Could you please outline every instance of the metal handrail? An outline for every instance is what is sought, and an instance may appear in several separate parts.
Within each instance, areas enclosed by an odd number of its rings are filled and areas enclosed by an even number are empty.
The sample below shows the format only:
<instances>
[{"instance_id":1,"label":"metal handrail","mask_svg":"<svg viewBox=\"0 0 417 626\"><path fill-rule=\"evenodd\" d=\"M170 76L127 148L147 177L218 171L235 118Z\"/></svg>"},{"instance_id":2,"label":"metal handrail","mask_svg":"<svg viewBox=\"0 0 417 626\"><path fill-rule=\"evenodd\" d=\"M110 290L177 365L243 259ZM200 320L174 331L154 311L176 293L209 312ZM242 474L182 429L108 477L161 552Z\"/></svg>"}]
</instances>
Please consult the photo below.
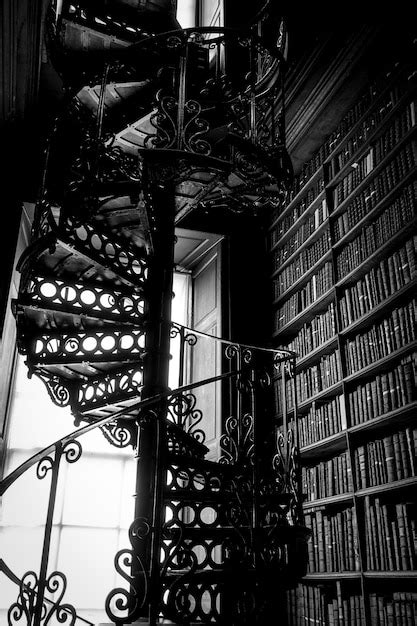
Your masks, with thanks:
<instances>
[{"instance_id":1,"label":"metal handrail","mask_svg":"<svg viewBox=\"0 0 417 626\"><path fill-rule=\"evenodd\" d=\"M214 339L216 342L235 347L238 349L248 350L252 351L253 350L260 352L279 355L286 359L297 358L298 354L294 351L285 349L262 347L246 344L236 342L219 337L215 335L205 333L175 322L167 322L174 328L181 328L189 334L199 336L210 339Z\"/></svg>"},{"instance_id":2,"label":"metal handrail","mask_svg":"<svg viewBox=\"0 0 417 626\"><path fill-rule=\"evenodd\" d=\"M167 390L151 397L137 402L127 408L122 409L109 416L102 418L72 432L54 442L25 461L10 474L0 481L0 496L4 495L8 488L24 473L44 457L53 452L57 445L65 446L69 441L76 439L98 427L104 426L121 417L125 419L134 419L135 416L127 417L134 411L145 408L168 398L172 398L183 393L205 385L238 375L239 371L232 371L195 382L183 385L174 390ZM175 322L168 322L172 329L183 333L186 338L193 336L203 337L228 346L242 352L255 350L262 353L276 355L276 363L289 359L295 359L297 355L293 351L254 346L250 344L241 344L199 331Z\"/></svg>"},{"instance_id":3,"label":"metal handrail","mask_svg":"<svg viewBox=\"0 0 417 626\"><path fill-rule=\"evenodd\" d=\"M99 427L104 426L118 418L130 419L134 420L135 416L128 417L126 416L136 410L150 406L168 398L172 398L185 392L223 379L232 378L238 375L238 371L232 371L179 387L173 391L169 390L162 392L151 397L137 402L129 407L116 412L110 416L105 417L76 430L66 435L35 454L23 463L6 477L0 481L0 498L17 479L38 462L55 450L57 446L64 446L71 441L78 439L83 435Z\"/></svg>"}]
</instances>

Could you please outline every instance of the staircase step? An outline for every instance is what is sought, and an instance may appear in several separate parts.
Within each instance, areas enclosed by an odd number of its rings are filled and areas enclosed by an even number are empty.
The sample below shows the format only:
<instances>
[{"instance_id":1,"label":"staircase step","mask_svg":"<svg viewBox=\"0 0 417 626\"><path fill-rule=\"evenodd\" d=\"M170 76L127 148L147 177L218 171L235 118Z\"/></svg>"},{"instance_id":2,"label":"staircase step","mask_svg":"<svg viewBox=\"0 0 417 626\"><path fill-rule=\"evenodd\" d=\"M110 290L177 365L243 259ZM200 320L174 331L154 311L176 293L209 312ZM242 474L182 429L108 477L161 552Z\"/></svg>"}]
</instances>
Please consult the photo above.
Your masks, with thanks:
<instances>
[{"instance_id":1,"label":"staircase step","mask_svg":"<svg viewBox=\"0 0 417 626\"><path fill-rule=\"evenodd\" d=\"M142 287L147 273L147 262L144 256L144 252L139 248L135 248L128 242L118 238L114 235L106 232L96 224L86 223L77 227L69 218L65 223L63 231L58 233L58 238L62 244L75 250L106 269L111 271L125 282L136 287Z\"/></svg>"},{"instance_id":2,"label":"staircase step","mask_svg":"<svg viewBox=\"0 0 417 626\"><path fill-rule=\"evenodd\" d=\"M189 489L174 489L166 488L164 492L164 497L166 501L180 501L185 504L189 503L193 504L196 503L207 503L220 504L224 503L226 496L229 501L235 501L234 493L228 491L226 495L224 491L210 491L207 489L203 490Z\"/></svg>"},{"instance_id":3,"label":"staircase step","mask_svg":"<svg viewBox=\"0 0 417 626\"><path fill-rule=\"evenodd\" d=\"M74 242L66 241L63 236L59 237L53 232L40 238L27 248L19 261L17 268L22 274L23 286L34 275L54 275L57 279L75 282L95 282L106 288L118 288L127 285L139 294L143 289L143 277L133 280L131 276L121 275L113 268L109 259L95 257L94 252L82 248L78 249Z\"/></svg>"},{"instance_id":4,"label":"staircase step","mask_svg":"<svg viewBox=\"0 0 417 626\"><path fill-rule=\"evenodd\" d=\"M113 370L104 375L93 377L79 385L77 402L75 408L78 415L89 416L99 416L103 410L115 409L115 411L123 408L127 408L139 400L141 396L142 384L142 368L137 366L133 367L129 366L118 370Z\"/></svg>"},{"instance_id":5,"label":"staircase step","mask_svg":"<svg viewBox=\"0 0 417 626\"><path fill-rule=\"evenodd\" d=\"M219 462L205 459L194 459L190 460L189 458L173 453L167 454L167 463L170 465L176 465L180 467L190 467L200 469L214 470L223 475L228 476L233 476L235 469L234 465Z\"/></svg>"},{"instance_id":6,"label":"staircase step","mask_svg":"<svg viewBox=\"0 0 417 626\"><path fill-rule=\"evenodd\" d=\"M94 332L90 330L83 332L61 332L39 333L26 338L27 342L28 358L31 364L53 365L57 364L88 363L102 363L129 362L140 363L145 355L144 344L144 332L138 329L128 330L113 327L109 330L101 329Z\"/></svg>"},{"instance_id":7,"label":"staircase step","mask_svg":"<svg viewBox=\"0 0 417 626\"><path fill-rule=\"evenodd\" d=\"M13 301L15 314L24 313L27 321L32 324L44 329L68 328L72 326L80 331L83 327L121 324L135 326L143 325L143 312L144 304L143 299L131 293L127 294L119 290L106 289L99 285L88 283L64 281L40 276L35 276L30 279L19 295L19 299Z\"/></svg>"}]
</instances>

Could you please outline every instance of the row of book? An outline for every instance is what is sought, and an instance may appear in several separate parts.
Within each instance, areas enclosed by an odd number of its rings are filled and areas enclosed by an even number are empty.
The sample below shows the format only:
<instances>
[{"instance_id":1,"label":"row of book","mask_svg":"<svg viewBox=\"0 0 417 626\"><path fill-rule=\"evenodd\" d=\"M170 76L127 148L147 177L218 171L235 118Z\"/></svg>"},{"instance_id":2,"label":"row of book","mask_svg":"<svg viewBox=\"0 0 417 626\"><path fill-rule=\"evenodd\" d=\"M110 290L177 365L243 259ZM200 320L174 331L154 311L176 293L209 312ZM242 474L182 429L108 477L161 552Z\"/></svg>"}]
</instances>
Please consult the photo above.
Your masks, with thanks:
<instances>
[{"instance_id":1,"label":"row of book","mask_svg":"<svg viewBox=\"0 0 417 626\"><path fill-rule=\"evenodd\" d=\"M360 565L357 522L355 509L350 507L332 514L325 513L318 509L314 511L305 513L305 523L312 533L311 539L308 543L308 551L309 559L308 566L310 572L326 572L359 571Z\"/></svg>"},{"instance_id":2,"label":"row of book","mask_svg":"<svg viewBox=\"0 0 417 626\"><path fill-rule=\"evenodd\" d=\"M372 626L415 626L417 623L417 592L395 592L389 597L383 596L373 593L369 594L370 614L371 622Z\"/></svg>"},{"instance_id":3,"label":"row of book","mask_svg":"<svg viewBox=\"0 0 417 626\"><path fill-rule=\"evenodd\" d=\"M273 229L274 235L274 243L282 237L310 206L323 190L324 188L324 177L320 176L307 188L300 201L295 204L288 213L278 220ZM281 207L280 212L283 211Z\"/></svg>"},{"instance_id":4,"label":"row of book","mask_svg":"<svg viewBox=\"0 0 417 626\"><path fill-rule=\"evenodd\" d=\"M318 262L325 253L329 251L331 246L329 229L327 228L321 237L308 247L303 249L294 261L278 274L274 282L277 297L287 290L299 279L314 265ZM275 269L279 269L279 265L276 261L276 256L274 262Z\"/></svg>"},{"instance_id":5,"label":"row of book","mask_svg":"<svg viewBox=\"0 0 417 626\"><path fill-rule=\"evenodd\" d=\"M417 339L417 328L416 324L417 312L417 299L415 298L406 305L393 309L388 317L370 327L367 331L357 335L352 339L348 339L344 348L346 363L347 375L352 374L379 360L389 356L395 351L400 349Z\"/></svg>"},{"instance_id":6,"label":"row of book","mask_svg":"<svg viewBox=\"0 0 417 626\"><path fill-rule=\"evenodd\" d=\"M306 624L314 624L318 626L366 626L363 599L362 595L351 594L347 596L341 592L339 583L335 594L333 589L327 589L322 587L303 584L287 592L287 598L288 626L306 626Z\"/></svg>"},{"instance_id":7,"label":"row of book","mask_svg":"<svg viewBox=\"0 0 417 626\"><path fill-rule=\"evenodd\" d=\"M288 298L282 306L276 309L275 314L275 330L278 330L288 323L304 310L304 309L312 304L327 292L333 286L333 270L331 262L326 262L310 279L303 288ZM276 286L274 283L274 294L277 298L276 290Z\"/></svg>"},{"instance_id":8,"label":"row of book","mask_svg":"<svg viewBox=\"0 0 417 626\"><path fill-rule=\"evenodd\" d=\"M371 441L354 449L354 463L356 483L358 488L365 488L416 476L417 458L417 428L410 427Z\"/></svg>"},{"instance_id":9,"label":"row of book","mask_svg":"<svg viewBox=\"0 0 417 626\"><path fill-rule=\"evenodd\" d=\"M365 112L380 95L385 85L378 86L373 82L369 89L365 91L352 108L348 112L336 128L309 161L304 164L301 171L294 179L289 198L289 202L301 189L349 133L354 125L358 122ZM384 118L398 101L404 92L404 86L397 85L384 94L378 103L378 107L367 115L354 134L343 147L341 151L342 157L336 154L335 159L342 159L339 169L366 140L377 125L382 122ZM332 160L328 179L334 176L337 171Z\"/></svg>"},{"instance_id":10,"label":"row of book","mask_svg":"<svg viewBox=\"0 0 417 626\"><path fill-rule=\"evenodd\" d=\"M345 155L345 163L368 138L371 133L384 119L407 91L409 87L407 76L397 75L396 84L386 90L386 76L379 78L372 82L342 120L311 160L305 164L298 178L298 185L302 184L315 172L314 165L320 166L342 142L370 107L371 111L366 116L355 133L357 137L350 151L345 143L341 150L342 154L349 150L349 155ZM331 162L328 180L336 173ZM388 71L387 76L398 72L398 63L393 70ZM373 105L377 101L377 106Z\"/></svg>"},{"instance_id":11,"label":"row of book","mask_svg":"<svg viewBox=\"0 0 417 626\"><path fill-rule=\"evenodd\" d=\"M335 336L336 332L335 305L332 301L325 311L317 315L309 322L304 324L296 336L290 343L282 347L296 352L300 359L315 349Z\"/></svg>"},{"instance_id":12,"label":"row of book","mask_svg":"<svg viewBox=\"0 0 417 626\"><path fill-rule=\"evenodd\" d=\"M380 202L394 189L400 185L403 180L415 166L417 161L411 144L408 144L396 155L378 175L370 180L369 184L349 202L345 210L333 223L333 235L336 242L344 236Z\"/></svg>"},{"instance_id":13,"label":"row of book","mask_svg":"<svg viewBox=\"0 0 417 626\"><path fill-rule=\"evenodd\" d=\"M381 373L361 384L347 394L347 403L352 425L363 423L394 410L400 409L417 399L416 393L417 377L417 354L415 353L402 359L400 363L387 372Z\"/></svg>"},{"instance_id":14,"label":"row of book","mask_svg":"<svg viewBox=\"0 0 417 626\"><path fill-rule=\"evenodd\" d=\"M351 272L383 245L412 220L417 212L417 181L415 181L403 189L400 196L372 223L361 231L359 235L343 248L336 256L337 276L338 280Z\"/></svg>"},{"instance_id":15,"label":"row of book","mask_svg":"<svg viewBox=\"0 0 417 626\"><path fill-rule=\"evenodd\" d=\"M297 373L296 380L296 390L298 403L304 402L340 381L342 377L340 359L340 354L338 348L335 351L322 357L318 363Z\"/></svg>"},{"instance_id":16,"label":"row of book","mask_svg":"<svg viewBox=\"0 0 417 626\"><path fill-rule=\"evenodd\" d=\"M315 443L327 437L334 435L347 427L346 420L346 414L344 400L342 396L338 396L322 404L313 403L306 414L299 417L298 424L301 448Z\"/></svg>"},{"instance_id":17,"label":"row of book","mask_svg":"<svg viewBox=\"0 0 417 626\"><path fill-rule=\"evenodd\" d=\"M408 241L395 252L383 260L374 268L350 287L345 290L339 300L341 324L342 330L369 312L412 281L417 278L417 236Z\"/></svg>"},{"instance_id":18,"label":"row of book","mask_svg":"<svg viewBox=\"0 0 417 626\"><path fill-rule=\"evenodd\" d=\"M364 500L365 533L366 539L366 561L368 570L391 571L405 571L417 568L417 524L416 517L417 511L415 502L382 503L379 498L371 499L368 495Z\"/></svg>"},{"instance_id":19,"label":"row of book","mask_svg":"<svg viewBox=\"0 0 417 626\"><path fill-rule=\"evenodd\" d=\"M388 92L384 96L379 106L371 111L362 121L354 133L350 135L342 150L335 155L330 164L329 171L329 180L333 177L344 167L357 151L368 139L387 115L393 109L393 102L392 93Z\"/></svg>"},{"instance_id":20,"label":"row of book","mask_svg":"<svg viewBox=\"0 0 417 626\"><path fill-rule=\"evenodd\" d=\"M328 217L327 201L324 198L321 203L317 206L313 212L309 213L307 217L296 231L277 251L275 257L275 262L277 266L281 265L287 261L300 247L319 227ZM275 239L276 229L274 229L271 234L271 240L276 243Z\"/></svg>"},{"instance_id":21,"label":"row of book","mask_svg":"<svg viewBox=\"0 0 417 626\"><path fill-rule=\"evenodd\" d=\"M288 197L288 203L294 198L334 151L350 132L352 128L360 119L377 98L379 98L378 106L367 115L354 134L343 147L341 151L344 157L335 156L335 160L342 158L339 168L343 166L355 151L362 145L377 126L389 113L405 92L408 87L406 79L403 83L399 83L381 95L385 90L385 82L380 85L375 82L366 90L315 154L308 161L304 163L299 174L295 176ZM332 177L338 170L331 161L328 179Z\"/></svg>"},{"instance_id":22,"label":"row of book","mask_svg":"<svg viewBox=\"0 0 417 626\"><path fill-rule=\"evenodd\" d=\"M373 169L374 167L374 161L373 150L371 147L357 162L334 188L333 191L333 205L335 208L341 204Z\"/></svg>"},{"instance_id":23,"label":"row of book","mask_svg":"<svg viewBox=\"0 0 417 626\"><path fill-rule=\"evenodd\" d=\"M416 124L416 114L414 100L396 115L386 131L378 139L373 145L374 149L375 162L378 163L392 150L406 133Z\"/></svg>"},{"instance_id":24,"label":"row of book","mask_svg":"<svg viewBox=\"0 0 417 626\"><path fill-rule=\"evenodd\" d=\"M353 491L353 486L351 468L347 453L344 452L336 456L312 466L302 466L302 487L303 493L309 502L313 502L315 500Z\"/></svg>"},{"instance_id":25,"label":"row of book","mask_svg":"<svg viewBox=\"0 0 417 626\"><path fill-rule=\"evenodd\" d=\"M389 127L375 142L363 157L353 165L353 171L350 171L334 189L334 207L338 206L372 170L377 165L383 160L415 123L415 116L414 103L412 103L412 108L409 106L394 118Z\"/></svg>"}]
</instances>

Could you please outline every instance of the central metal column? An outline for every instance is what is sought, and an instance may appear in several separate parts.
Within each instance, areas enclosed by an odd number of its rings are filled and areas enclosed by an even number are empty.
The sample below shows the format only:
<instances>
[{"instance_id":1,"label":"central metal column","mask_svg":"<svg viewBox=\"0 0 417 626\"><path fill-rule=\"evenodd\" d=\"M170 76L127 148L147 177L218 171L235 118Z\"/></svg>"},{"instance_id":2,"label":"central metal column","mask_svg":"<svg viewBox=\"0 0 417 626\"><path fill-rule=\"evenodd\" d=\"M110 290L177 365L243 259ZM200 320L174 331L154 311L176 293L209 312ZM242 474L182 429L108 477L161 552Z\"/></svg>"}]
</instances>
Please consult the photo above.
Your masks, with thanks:
<instances>
[{"instance_id":1,"label":"central metal column","mask_svg":"<svg viewBox=\"0 0 417 626\"><path fill-rule=\"evenodd\" d=\"M154 396L168 389L170 330L171 309L175 234L175 189L173 180L174 168L164 166L163 162L151 163L146 159L144 169L144 185L146 201L150 203L151 211L156 221L153 237L153 256L149 265L146 319L146 354L144 364L144 386L142 395L143 399ZM135 570L135 560L132 573L137 582L138 588L145 591L145 600L139 615L149 616L150 624L156 623L160 598L160 548L163 520L163 488L165 480L166 426L164 421L167 409L166 401L162 401L138 416L139 435L136 486L135 519L144 521L148 526L148 532L137 545L137 551L142 567Z\"/></svg>"}]
</instances>

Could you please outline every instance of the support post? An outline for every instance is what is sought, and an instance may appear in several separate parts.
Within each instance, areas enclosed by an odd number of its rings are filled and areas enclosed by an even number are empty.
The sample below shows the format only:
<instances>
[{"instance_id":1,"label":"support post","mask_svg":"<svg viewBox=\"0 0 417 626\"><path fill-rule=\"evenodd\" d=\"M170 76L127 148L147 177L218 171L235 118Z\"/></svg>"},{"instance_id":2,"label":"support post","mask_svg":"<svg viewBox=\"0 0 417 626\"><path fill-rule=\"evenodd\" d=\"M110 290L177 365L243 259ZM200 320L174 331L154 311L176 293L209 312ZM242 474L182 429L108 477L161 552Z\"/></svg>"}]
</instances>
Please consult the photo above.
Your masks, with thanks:
<instances>
[{"instance_id":1,"label":"support post","mask_svg":"<svg viewBox=\"0 0 417 626\"><path fill-rule=\"evenodd\" d=\"M174 234L175 200L172 168L146 161L144 171L148 198L157 223L154 235L154 254L150 263L148 281L149 289L146 299L146 308L147 330L146 334L143 399L165 391L168 387L170 328L173 270L174 264ZM162 526L164 522L163 515L164 454L166 449L166 428L164 420L166 413L166 400L155 407L154 413L146 415L138 414L138 430L139 434L136 483L135 519L144 519L149 525L150 531L146 538L138 544L139 557L144 571L131 571L140 589L146 586L146 599L140 611L142 616L148 615L150 624L156 623L159 597L160 543Z\"/></svg>"}]
</instances>

